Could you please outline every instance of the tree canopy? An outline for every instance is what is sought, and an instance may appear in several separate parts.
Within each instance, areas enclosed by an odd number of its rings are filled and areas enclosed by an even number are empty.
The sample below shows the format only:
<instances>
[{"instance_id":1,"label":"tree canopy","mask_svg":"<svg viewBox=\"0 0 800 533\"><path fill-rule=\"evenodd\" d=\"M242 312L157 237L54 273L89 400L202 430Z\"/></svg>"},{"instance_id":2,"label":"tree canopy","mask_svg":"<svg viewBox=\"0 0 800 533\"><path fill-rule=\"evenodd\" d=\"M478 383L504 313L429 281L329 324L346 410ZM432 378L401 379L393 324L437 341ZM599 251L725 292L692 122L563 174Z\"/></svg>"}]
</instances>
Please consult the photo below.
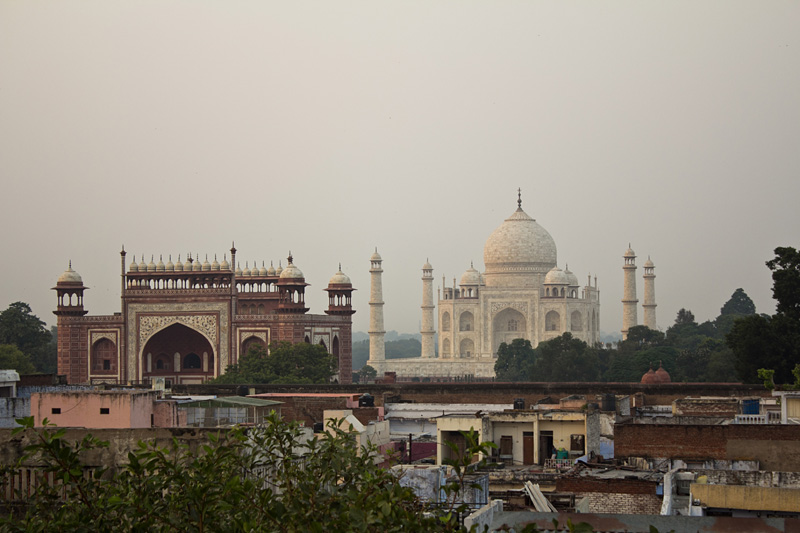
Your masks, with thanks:
<instances>
[{"instance_id":1,"label":"tree canopy","mask_svg":"<svg viewBox=\"0 0 800 533\"><path fill-rule=\"evenodd\" d=\"M248 353L241 357L238 364L228 366L225 373L211 382L217 383L244 384L251 383L304 384L329 383L336 370L336 359L328 353L323 346L306 343L275 342L271 344L269 353L260 345L252 345Z\"/></svg>"},{"instance_id":2,"label":"tree canopy","mask_svg":"<svg viewBox=\"0 0 800 533\"><path fill-rule=\"evenodd\" d=\"M735 356L738 375L744 382L759 383L758 369L763 368L773 369L775 383L791 383L794 378L792 371L800 361L800 252L791 247L778 247L774 251L776 257L766 262L766 266L772 271L773 287L773 296L777 302L775 316L755 315L744 316L735 321L726 336L727 345L731 348Z\"/></svg>"},{"instance_id":3,"label":"tree canopy","mask_svg":"<svg viewBox=\"0 0 800 533\"><path fill-rule=\"evenodd\" d=\"M25 450L27 459L36 458L41 467L33 472L41 480L32 485L26 508L10 510L11 516L0 518L0 531L63 531L224 532L257 531L303 532L343 531L386 532L421 531L453 531L461 529L453 515L435 516L388 470L376 466L370 450L361 447L334 423L328 432L307 442L296 423L286 424L273 415L268 424L247 430L240 428L209 435L210 442L196 449L174 442L164 449L142 441L127 457L127 463L115 466L115 472L101 470L86 476L81 461L82 452L109 445L89 435L76 444L65 441L63 430L33 430L30 417L18 431L35 432L36 443ZM52 484L42 480L50 474L61 482Z\"/></svg>"},{"instance_id":4,"label":"tree canopy","mask_svg":"<svg viewBox=\"0 0 800 533\"><path fill-rule=\"evenodd\" d=\"M55 340L43 321L33 314L29 304L22 302L14 302L0 314L0 345L11 345L17 348L25 357L31 365L24 373L43 372L55 373L56 369L56 349Z\"/></svg>"}]
</instances>

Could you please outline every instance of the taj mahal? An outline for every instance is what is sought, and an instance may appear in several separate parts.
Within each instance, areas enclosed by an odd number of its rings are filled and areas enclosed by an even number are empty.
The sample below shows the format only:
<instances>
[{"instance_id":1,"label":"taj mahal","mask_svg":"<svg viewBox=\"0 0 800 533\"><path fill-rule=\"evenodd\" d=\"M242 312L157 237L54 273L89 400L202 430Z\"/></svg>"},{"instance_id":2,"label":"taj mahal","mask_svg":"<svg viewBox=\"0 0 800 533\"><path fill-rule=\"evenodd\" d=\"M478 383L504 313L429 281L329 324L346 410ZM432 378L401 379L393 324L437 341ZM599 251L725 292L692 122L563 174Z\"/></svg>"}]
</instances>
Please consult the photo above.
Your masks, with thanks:
<instances>
[{"instance_id":1,"label":"taj mahal","mask_svg":"<svg viewBox=\"0 0 800 533\"><path fill-rule=\"evenodd\" d=\"M576 275L565 264L563 269L558 266L556 244L549 232L524 211L520 194L517 200L517 209L497 227L485 242L483 255L485 271L481 273L471 265L462 275L458 284L447 285L443 279L436 306L433 297L433 267L427 260L422 269L422 287L421 354L419 358L389 359L385 358L382 288L382 259L377 249L370 259L371 290L370 295L370 355L367 363L380 373L393 372L402 377L439 377L446 378L468 376L487 378L494 376L494 367L499 346L518 338L528 339L535 348L540 342L558 337L567 332L591 345L599 340L600 294L596 278L588 277L585 285L581 285ZM438 358L435 349L434 312L438 318Z\"/></svg>"}]
</instances>

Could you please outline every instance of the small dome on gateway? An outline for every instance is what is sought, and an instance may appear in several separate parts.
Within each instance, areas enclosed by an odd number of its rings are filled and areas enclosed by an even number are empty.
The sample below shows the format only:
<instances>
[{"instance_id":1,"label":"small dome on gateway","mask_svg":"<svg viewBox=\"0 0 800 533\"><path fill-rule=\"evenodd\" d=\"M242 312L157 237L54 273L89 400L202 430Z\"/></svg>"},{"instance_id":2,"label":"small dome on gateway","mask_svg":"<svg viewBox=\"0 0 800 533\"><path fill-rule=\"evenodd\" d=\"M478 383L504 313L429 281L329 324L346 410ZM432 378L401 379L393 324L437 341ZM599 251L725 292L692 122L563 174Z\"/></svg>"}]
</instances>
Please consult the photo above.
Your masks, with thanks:
<instances>
[{"instance_id":1,"label":"small dome on gateway","mask_svg":"<svg viewBox=\"0 0 800 533\"><path fill-rule=\"evenodd\" d=\"M177 272L182 272L184 269L184 265L181 261L180 256L179 254L177 261L174 266L174 270Z\"/></svg>"},{"instance_id":2,"label":"small dome on gateway","mask_svg":"<svg viewBox=\"0 0 800 533\"><path fill-rule=\"evenodd\" d=\"M223 270L228 270L230 269L230 265L228 261L227 260L226 255L224 255L223 260L220 264L220 269Z\"/></svg>"},{"instance_id":3,"label":"small dome on gateway","mask_svg":"<svg viewBox=\"0 0 800 533\"><path fill-rule=\"evenodd\" d=\"M352 285L350 278L342 272L341 265L340 263L339 269L329 281L329 285Z\"/></svg>"},{"instance_id":4,"label":"small dome on gateway","mask_svg":"<svg viewBox=\"0 0 800 533\"><path fill-rule=\"evenodd\" d=\"M283 269L281 265L281 263L279 260L279 265L275 271L276 275L280 276L282 273Z\"/></svg>"},{"instance_id":5,"label":"small dome on gateway","mask_svg":"<svg viewBox=\"0 0 800 533\"><path fill-rule=\"evenodd\" d=\"M649 257L648 257L647 261L644 263L644 267L647 268L654 268L654 264Z\"/></svg>"},{"instance_id":6,"label":"small dome on gateway","mask_svg":"<svg viewBox=\"0 0 800 533\"><path fill-rule=\"evenodd\" d=\"M470 268L464 272L460 280L460 286L466 286L481 285L481 277L480 273L476 270L472 264L471 264Z\"/></svg>"},{"instance_id":7,"label":"small dome on gateway","mask_svg":"<svg viewBox=\"0 0 800 533\"><path fill-rule=\"evenodd\" d=\"M282 279L304 279L304 276L302 272L298 267L293 264L293 258L290 252L288 259L288 264L286 268L281 272L280 277Z\"/></svg>"},{"instance_id":8,"label":"small dome on gateway","mask_svg":"<svg viewBox=\"0 0 800 533\"><path fill-rule=\"evenodd\" d=\"M247 261L246 264L245 268L241 273L242 276L249 276L251 275L251 271L249 267L249 263Z\"/></svg>"},{"instance_id":9,"label":"small dome on gateway","mask_svg":"<svg viewBox=\"0 0 800 533\"><path fill-rule=\"evenodd\" d=\"M258 275L261 276L267 276L268 274L268 272L265 266L264 261L262 261L262 266L258 271Z\"/></svg>"},{"instance_id":10,"label":"small dome on gateway","mask_svg":"<svg viewBox=\"0 0 800 533\"><path fill-rule=\"evenodd\" d=\"M201 271L202 269L202 265L198 258L194 258L196 259L192 262L192 271Z\"/></svg>"},{"instance_id":11,"label":"small dome on gateway","mask_svg":"<svg viewBox=\"0 0 800 533\"><path fill-rule=\"evenodd\" d=\"M141 272L146 272L147 270L147 265L144 260L144 255L142 255L142 257L138 266L138 271Z\"/></svg>"},{"instance_id":12,"label":"small dome on gateway","mask_svg":"<svg viewBox=\"0 0 800 533\"><path fill-rule=\"evenodd\" d=\"M220 269L220 265L217 260L216 256L215 254L214 260L211 265L211 270L214 271L219 271Z\"/></svg>"},{"instance_id":13,"label":"small dome on gateway","mask_svg":"<svg viewBox=\"0 0 800 533\"><path fill-rule=\"evenodd\" d=\"M156 271L159 272L165 272L166 268L166 267L161 256L160 257L158 264L156 266Z\"/></svg>"},{"instance_id":14,"label":"small dome on gateway","mask_svg":"<svg viewBox=\"0 0 800 533\"><path fill-rule=\"evenodd\" d=\"M166 271L168 272L172 272L175 270L175 266L173 262L171 260L171 255L170 255L167 263L166 264Z\"/></svg>"},{"instance_id":15,"label":"small dome on gateway","mask_svg":"<svg viewBox=\"0 0 800 533\"><path fill-rule=\"evenodd\" d=\"M422 269L425 270L433 270L433 268L431 264L430 264L428 260L425 261L427 262L423 265Z\"/></svg>"},{"instance_id":16,"label":"small dome on gateway","mask_svg":"<svg viewBox=\"0 0 800 533\"><path fill-rule=\"evenodd\" d=\"M202 270L205 271L210 271L211 269L211 265L208 261L207 257L206 255L205 259L202 264Z\"/></svg>"},{"instance_id":17,"label":"small dome on gateway","mask_svg":"<svg viewBox=\"0 0 800 533\"><path fill-rule=\"evenodd\" d=\"M235 275L238 276L243 276L243 272L240 266L237 264L235 271Z\"/></svg>"},{"instance_id":18,"label":"small dome on gateway","mask_svg":"<svg viewBox=\"0 0 800 533\"><path fill-rule=\"evenodd\" d=\"M156 264L155 264L153 256L151 256L151 260L147 265L147 271L150 272L155 272L157 268Z\"/></svg>"},{"instance_id":19,"label":"small dome on gateway","mask_svg":"<svg viewBox=\"0 0 800 533\"><path fill-rule=\"evenodd\" d=\"M77 272L73 270L70 261L69 264L68 269L63 272L59 277L57 281L59 283L82 283L82 278Z\"/></svg>"},{"instance_id":20,"label":"small dome on gateway","mask_svg":"<svg viewBox=\"0 0 800 533\"><path fill-rule=\"evenodd\" d=\"M276 274L276 270L273 265L272 260L271 262L271 266L268 268L267 273L268 276L275 276Z\"/></svg>"},{"instance_id":21,"label":"small dome on gateway","mask_svg":"<svg viewBox=\"0 0 800 533\"><path fill-rule=\"evenodd\" d=\"M138 272L139 268L134 256L132 261L129 267L129 272L134 273Z\"/></svg>"},{"instance_id":22,"label":"small dome on gateway","mask_svg":"<svg viewBox=\"0 0 800 533\"><path fill-rule=\"evenodd\" d=\"M570 280L568 275L564 271L557 267L554 267L549 271L545 277L544 283L546 284L569 285Z\"/></svg>"}]
</instances>

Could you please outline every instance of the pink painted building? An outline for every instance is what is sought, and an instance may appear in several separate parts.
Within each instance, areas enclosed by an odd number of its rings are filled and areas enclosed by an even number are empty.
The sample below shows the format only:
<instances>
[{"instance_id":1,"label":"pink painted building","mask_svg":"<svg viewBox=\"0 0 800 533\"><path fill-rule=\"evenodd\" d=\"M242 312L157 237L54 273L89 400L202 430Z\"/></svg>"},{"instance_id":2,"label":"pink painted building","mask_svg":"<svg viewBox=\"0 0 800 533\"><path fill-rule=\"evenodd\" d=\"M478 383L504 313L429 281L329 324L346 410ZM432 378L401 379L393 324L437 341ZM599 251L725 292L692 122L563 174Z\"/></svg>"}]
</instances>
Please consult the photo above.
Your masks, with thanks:
<instances>
[{"instance_id":1,"label":"pink painted building","mask_svg":"<svg viewBox=\"0 0 800 533\"><path fill-rule=\"evenodd\" d=\"M31 395L31 412L36 427L42 427L44 418L59 427L108 428L131 428L174 427L179 425L177 403L172 401L158 401L159 392L150 390L100 390L96 391L78 391L35 393Z\"/></svg>"}]
</instances>

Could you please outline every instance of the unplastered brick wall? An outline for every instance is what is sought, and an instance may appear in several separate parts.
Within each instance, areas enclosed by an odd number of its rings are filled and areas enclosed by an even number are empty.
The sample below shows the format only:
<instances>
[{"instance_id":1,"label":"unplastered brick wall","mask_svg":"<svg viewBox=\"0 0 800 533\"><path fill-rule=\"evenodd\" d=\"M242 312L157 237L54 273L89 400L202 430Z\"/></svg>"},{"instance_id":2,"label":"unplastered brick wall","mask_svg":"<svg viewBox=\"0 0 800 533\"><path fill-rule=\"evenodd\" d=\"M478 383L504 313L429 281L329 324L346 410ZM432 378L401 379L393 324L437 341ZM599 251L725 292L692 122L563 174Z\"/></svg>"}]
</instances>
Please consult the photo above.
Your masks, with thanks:
<instances>
[{"instance_id":1,"label":"unplastered brick wall","mask_svg":"<svg viewBox=\"0 0 800 533\"><path fill-rule=\"evenodd\" d=\"M589 513L596 513L619 514L660 514L662 502L661 498L655 495L615 493L597 493L593 492L581 494L589 498Z\"/></svg>"},{"instance_id":2,"label":"unplastered brick wall","mask_svg":"<svg viewBox=\"0 0 800 533\"><path fill-rule=\"evenodd\" d=\"M619 458L631 457L660 458L703 461L709 459L734 460L758 460L763 470L772 470L794 472L800 471L800 425L750 425L744 424L712 425L616 424L615 429L615 456Z\"/></svg>"},{"instance_id":3,"label":"unplastered brick wall","mask_svg":"<svg viewBox=\"0 0 800 533\"><path fill-rule=\"evenodd\" d=\"M673 401L673 412L675 416L694 416L727 417L731 418L740 413L739 402L737 398L686 398Z\"/></svg>"}]
</instances>

